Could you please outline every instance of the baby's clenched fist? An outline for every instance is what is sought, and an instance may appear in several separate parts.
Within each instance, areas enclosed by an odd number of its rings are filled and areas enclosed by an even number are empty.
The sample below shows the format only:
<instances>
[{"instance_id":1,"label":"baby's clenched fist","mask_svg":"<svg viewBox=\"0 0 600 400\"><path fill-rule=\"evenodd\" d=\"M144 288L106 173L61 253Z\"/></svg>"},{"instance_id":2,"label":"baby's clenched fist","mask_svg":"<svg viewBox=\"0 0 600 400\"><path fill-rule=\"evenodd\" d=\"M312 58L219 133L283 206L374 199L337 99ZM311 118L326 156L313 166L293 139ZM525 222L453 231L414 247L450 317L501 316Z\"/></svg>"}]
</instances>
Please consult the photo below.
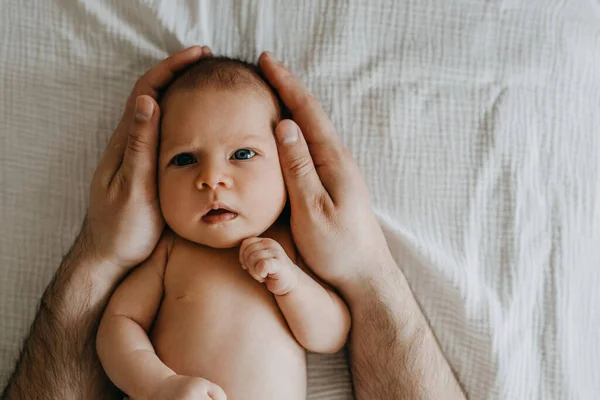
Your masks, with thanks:
<instances>
[{"instance_id":1,"label":"baby's clenched fist","mask_svg":"<svg viewBox=\"0 0 600 400\"><path fill-rule=\"evenodd\" d=\"M273 239L267 238L252 237L244 240L241 245L240 250L240 262L243 269L247 270L250 275L257 281L261 283L265 283L268 290L275 295L285 295L295 288L298 282L299 274L300 269L290 259L280 244Z\"/></svg>"},{"instance_id":2,"label":"baby's clenched fist","mask_svg":"<svg viewBox=\"0 0 600 400\"><path fill-rule=\"evenodd\" d=\"M180 375L173 375L159 382L158 389L150 398L152 400L227 400L227 396L221 387L207 380L196 377Z\"/></svg>"}]
</instances>

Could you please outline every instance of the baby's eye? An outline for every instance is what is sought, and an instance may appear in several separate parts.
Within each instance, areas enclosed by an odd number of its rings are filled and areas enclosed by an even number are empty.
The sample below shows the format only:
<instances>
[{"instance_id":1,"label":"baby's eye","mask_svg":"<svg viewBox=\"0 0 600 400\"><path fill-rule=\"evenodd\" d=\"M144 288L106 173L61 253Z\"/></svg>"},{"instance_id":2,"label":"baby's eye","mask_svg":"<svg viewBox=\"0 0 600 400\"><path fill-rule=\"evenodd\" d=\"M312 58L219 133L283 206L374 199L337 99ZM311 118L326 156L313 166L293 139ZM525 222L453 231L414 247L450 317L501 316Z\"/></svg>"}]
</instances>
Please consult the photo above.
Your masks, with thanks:
<instances>
[{"instance_id":1,"label":"baby's eye","mask_svg":"<svg viewBox=\"0 0 600 400\"><path fill-rule=\"evenodd\" d=\"M232 159L237 160L248 160L254 157L256 154L253 150L249 149L239 149L235 151L236 152L232 155Z\"/></svg>"},{"instance_id":2,"label":"baby's eye","mask_svg":"<svg viewBox=\"0 0 600 400\"><path fill-rule=\"evenodd\" d=\"M178 155L177 155L172 159L172 163L178 166L183 166L188 165L196 161L194 156L192 154L188 153L183 153Z\"/></svg>"}]
</instances>

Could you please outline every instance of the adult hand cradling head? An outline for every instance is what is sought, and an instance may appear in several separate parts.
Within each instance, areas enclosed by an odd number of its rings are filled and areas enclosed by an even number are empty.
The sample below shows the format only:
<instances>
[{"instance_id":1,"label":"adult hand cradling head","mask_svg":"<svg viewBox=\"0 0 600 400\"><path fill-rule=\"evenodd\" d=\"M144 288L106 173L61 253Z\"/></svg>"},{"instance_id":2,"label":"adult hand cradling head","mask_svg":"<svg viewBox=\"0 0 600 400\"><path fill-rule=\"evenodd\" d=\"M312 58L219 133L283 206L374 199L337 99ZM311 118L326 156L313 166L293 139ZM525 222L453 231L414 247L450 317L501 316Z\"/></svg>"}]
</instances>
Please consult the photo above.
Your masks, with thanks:
<instances>
[{"instance_id":1,"label":"adult hand cradling head","mask_svg":"<svg viewBox=\"0 0 600 400\"><path fill-rule=\"evenodd\" d=\"M109 143L93 177L91 185L89 210L82 231L81 240L87 244L89 255L104 265L105 273L121 274L143 261L150 255L157 242L164 227L164 221L161 215L157 194L156 174L160 113L156 100L160 89L170 82L176 72L202 57L212 54L208 47L195 46L174 54L140 77L127 101L123 116Z\"/></svg>"},{"instance_id":2,"label":"adult hand cradling head","mask_svg":"<svg viewBox=\"0 0 600 400\"><path fill-rule=\"evenodd\" d=\"M269 53L264 53L260 59L260 66L269 81L276 89L284 102L291 112L293 120L282 120L276 128L281 164L291 203L291 227L294 240L301 255L315 273L342 292L349 302L354 295L360 296L358 289L365 286L362 281L385 278L388 272L387 268L394 264L381 229L372 210L366 185L354 160L337 135L333 125L317 101L299 79Z\"/></svg>"}]
</instances>

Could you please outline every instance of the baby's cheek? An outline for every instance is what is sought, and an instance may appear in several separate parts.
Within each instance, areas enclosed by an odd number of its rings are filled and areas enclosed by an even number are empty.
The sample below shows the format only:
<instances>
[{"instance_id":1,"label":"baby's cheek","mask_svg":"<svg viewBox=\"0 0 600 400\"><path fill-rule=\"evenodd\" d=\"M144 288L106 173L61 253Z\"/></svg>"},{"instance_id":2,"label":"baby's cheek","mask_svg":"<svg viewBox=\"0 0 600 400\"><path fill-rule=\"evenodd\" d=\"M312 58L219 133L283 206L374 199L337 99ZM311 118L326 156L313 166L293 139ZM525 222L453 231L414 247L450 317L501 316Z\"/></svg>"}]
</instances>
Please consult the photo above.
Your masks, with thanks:
<instances>
[{"instance_id":1,"label":"baby's cheek","mask_svg":"<svg viewBox=\"0 0 600 400\"><path fill-rule=\"evenodd\" d=\"M252 191L253 202L253 206L257 211L256 215L260 215L262 219L266 220L270 223L274 222L281 212L286 202L286 197L285 186L282 179L277 177L275 174L269 174L269 176L264 176L265 179L261 179L261 181L256 183Z\"/></svg>"}]
</instances>

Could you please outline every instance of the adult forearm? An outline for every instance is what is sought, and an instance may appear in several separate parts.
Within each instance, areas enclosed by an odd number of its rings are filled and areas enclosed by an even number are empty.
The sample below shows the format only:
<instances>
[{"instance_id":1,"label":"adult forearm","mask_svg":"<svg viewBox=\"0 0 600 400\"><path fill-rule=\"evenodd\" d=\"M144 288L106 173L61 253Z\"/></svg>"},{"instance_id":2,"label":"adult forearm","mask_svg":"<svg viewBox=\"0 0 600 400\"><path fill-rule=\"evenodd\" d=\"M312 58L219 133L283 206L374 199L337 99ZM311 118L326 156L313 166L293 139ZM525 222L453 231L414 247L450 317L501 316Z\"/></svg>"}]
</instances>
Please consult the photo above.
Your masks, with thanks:
<instances>
[{"instance_id":1,"label":"adult forearm","mask_svg":"<svg viewBox=\"0 0 600 400\"><path fill-rule=\"evenodd\" d=\"M350 307L353 320L349 343L350 355L356 398L363 399L465 399L464 394L440 348L436 339L410 289L404 275L390 259L389 266L381 278L364 282L358 287L344 288L343 294Z\"/></svg>"},{"instance_id":2,"label":"adult forearm","mask_svg":"<svg viewBox=\"0 0 600 400\"><path fill-rule=\"evenodd\" d=\"M38 312L25 342L14 372L1 399L116 399L120 392L108 380L98 360L95 349L95 337L98 323L110 295L121 277L119 274L109 273L110 268L97 262L92 262L87 258L85 238L80 236L69 251L40 301Z\"/></svg>"}]
</instances>

